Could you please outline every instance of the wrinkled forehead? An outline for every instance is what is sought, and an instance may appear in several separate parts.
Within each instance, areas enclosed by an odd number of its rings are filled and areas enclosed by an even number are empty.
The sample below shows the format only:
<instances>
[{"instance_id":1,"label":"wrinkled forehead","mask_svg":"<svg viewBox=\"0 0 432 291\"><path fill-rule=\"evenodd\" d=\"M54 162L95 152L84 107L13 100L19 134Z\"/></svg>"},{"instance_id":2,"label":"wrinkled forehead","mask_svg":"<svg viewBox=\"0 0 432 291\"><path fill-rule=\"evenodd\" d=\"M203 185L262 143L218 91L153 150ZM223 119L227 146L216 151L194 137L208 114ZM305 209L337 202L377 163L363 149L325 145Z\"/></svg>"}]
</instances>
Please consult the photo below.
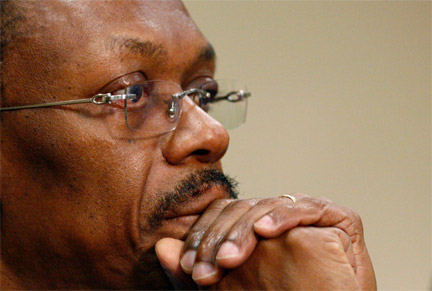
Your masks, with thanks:
<instances>
[{"instance_id":1,"label":"wrinkled forehead","mask_svg":"<svg viewBox=\"0 0 432 291\"><path fill-rule=\"evenodd\" d=\"M89 33L96 33L104 35L112 35L119 36L133 32L138 35L156 38L163 38L167 40L177 40L184 39L185 34L198 33L198 30L186 11L183 5L180 1L149 0L95 1L76 2L67 2L63 4L71 10L71 16L79 24L83 24Z\"/></svg>"},{"instance_id":2,"label":"wrinkled forehead","mask_svg":"<svg viewBox=\"0 0 432 291\"><path fill-rule=\"evenodd\" d=\"M178 1L150 0L83 0L79 1L35 1L40 5L33 14L33 21L37 20L39 26L35 35L37 47L42 47L46 50L57 51L57 55L72 56L79 50L83 54L109 54L114 52L118 54L118 50L126 47L130 50L140 51L144 54L153 53L163 55L165 59L179 50L187 53L196 54L195 48L200 49L207 46L207 42L186 11L182 2Z\"/></svg>"},{"instance_id":3,"label":"wrinkled forehead","mask_svg":"<svg viewBox=\"0 0 432 291\"><path fill-rule=\"evenodd\" d=\"M57 1L41 2L46 5L45 9L41 9L42 15L39 15L45 20L48 27L56 28L58 32L52 31L58 36L67 35L80 33L79 37L98 42L121 36L130 36L134 34L138 36L157 39L163 38L166 40L184 40L185 34L199 34L199 31L185 9L183 5L180 1L149 0L86 0L82 1Z\"/></svg>"}]
</instances>

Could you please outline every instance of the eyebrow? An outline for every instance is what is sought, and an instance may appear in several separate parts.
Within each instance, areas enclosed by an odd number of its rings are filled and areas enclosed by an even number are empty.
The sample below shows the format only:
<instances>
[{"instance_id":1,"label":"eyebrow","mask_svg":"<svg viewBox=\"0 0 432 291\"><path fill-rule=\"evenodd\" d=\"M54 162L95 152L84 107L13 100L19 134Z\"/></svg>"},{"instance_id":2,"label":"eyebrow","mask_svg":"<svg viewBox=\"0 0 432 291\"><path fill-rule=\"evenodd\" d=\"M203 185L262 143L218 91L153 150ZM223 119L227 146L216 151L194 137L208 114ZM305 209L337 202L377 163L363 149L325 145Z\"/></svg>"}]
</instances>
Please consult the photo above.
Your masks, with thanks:
<instances>
[{"instance_id":1,"label":"eyebrow","mask_svg":"<svg viewBox=\"0 0 432 291\"><path fill-rule=\"evenodd\" d=\"M146 40L142 40L135 38L113 38L109 43L109 49L118 49L122 50L123 48L127 49L130 53L139 55L139 56L147 58L152 58L157 60L163 62L168 54L166 48L161 44L157 44L151 41ZM215 51L213 47L210 43L207 43L200 51L196 58L192 63L194 64L199 63L207 63L215 61L216 57Z\"/></svg>"},{"instance_id":2,"label":"eyebrow","mask_svg":"<svg viewBox=\"0 0 432 291\"><path fill-rule=\"evenodd\" d=\"M109 43L109 49L120 49L126 48L130 53L138 55L142 57L160 59L167 55L167 50L160 44L156 44L150 41L146 40L140 40L136 38L113 38Z\"/></svg>"}]
</instances>

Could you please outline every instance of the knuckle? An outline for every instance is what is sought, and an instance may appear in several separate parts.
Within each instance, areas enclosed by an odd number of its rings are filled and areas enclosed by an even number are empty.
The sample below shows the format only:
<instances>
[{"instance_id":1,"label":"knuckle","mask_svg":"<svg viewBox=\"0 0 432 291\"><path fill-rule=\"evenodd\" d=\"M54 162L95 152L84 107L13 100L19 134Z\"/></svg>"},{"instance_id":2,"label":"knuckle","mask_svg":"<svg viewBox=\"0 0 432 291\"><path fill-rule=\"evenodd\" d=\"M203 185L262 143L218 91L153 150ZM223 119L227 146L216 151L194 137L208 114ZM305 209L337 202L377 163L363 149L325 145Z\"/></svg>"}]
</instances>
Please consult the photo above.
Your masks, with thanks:
<instances>
[{"instance_id":1,"label":"knuckle","mask_svg":"<svg viewBox=\"0 0 432 291\"><path fill-rule=\"evenodd\" d=\"M350 217L352 217L353 220L357 223L361 225L362 225L362 220L359 214L354 210L348 207L346 207L347 210Z\"/></svg>"},{"instance_id":2,"label":"knuckle","mask_svg":"<svg viewBox=\"0 0 432 291\"><path fill-rule=\"evenodd\" d=\"M287 204L281 204L266 212L266 215L272 218L274 223L277 225L282 224L288 219L292 217L290 210L292 210L295 206L291 203Z\"/></svg>"},{"instance_id":3,"label":"knuckle","mask_svg":"<svg viewBox=\"0 0 432 291\"><path fill-rule=\"evenodd\" d=\"M260 199L259 200L256 204L258 206L266 206L272 204L280 203L281 199L278 197L274 197L270 198Z\"/></svg>"},{"instance_id":4,"label":"knuckle","mask_svg":"<svg viewBox=\"0 0 432 291\"><path fill-rule=\"evenodd\" d=\"M309 207L314 208L322 208L325 203L324 202L324 201L318 199L313 197L307 197L302 199L302 202Z\"/></svg>"},{"instance_id":5,"label":"knuckle","mask_svg":"<svg viewBox=\"0 0 432 291\"><path fill-rule=\"evenodd\" d=\"M322 243L323 248L325 251L335 255L345 254L341 243L339 243L336 241L328 241L323 244Z\"/></svg>"},{"instance_id":6,"label":"knuckle","mask_svg":"<svg viewBox=\"0 0 432 291\"><path fill-rule=\"evenodd\" d=\"M227 234L225 238L227 240L234 241L241 245L244 241L244 239L246 239L248 232L249 234L253 233L252 224L246 221L242 223L236 223L232 228Z\"/></svg>"},{"instance_id":7,"label":"knuckle","mask_svg":"<svg viewBox=\"0 0 432 291\"><path fill-rule=\"evenodd\" d=\"M184 249L192 249L196 250L198 248L205 233L205 230L196 230L192 232L191 232L186 240Z\"/></svg>"},{"instance_id":8,"label":"knuckle","mask_svg":"<svg viewBox=\"0 0 432 291\"><path fill-rule=\"evenodd\" d=\"M210 240L203 240L197 249L196 262L204 261L206 262L210 262L214 261L215 256L214 251L215 244L214 241Z\"/></svg>"},{"instance_id":9,"label":"knuckle","mask_svg":"<svg viewBox=\"0 0 432 291\"><path fill-rule=\"evenodd\" d=\"M223 209L236 200L230 199L218 199L216 200L215 200L210 204L208 208L217 209Z\"/></svg>"},{"instance_id":10,"label":"knuckle","mask_svg":"<svg viewBox=\"0 0 432 291\"><path fill-rule=\"evenodd\" d=\"M344 232L339 229L331 227L325 228L312 227L297 227L289 231L286 236L285 242L288 246L297 248L298 249L309 250L313 250L322 246L324 242L333 242L337 243L341 240L338 235L343 235Z\"/></svg>"},{"instance_id":11,"label":"knuckle","mask_svg":"<svg viewBox=\"0 0 432 291\"><path fill-rule=\"evenodd\" d=\"M352 241L355 242L361 241L363 236L363 226L362 221L360 216L357 212L350 208L346 207L344 207L344 212L346 216L345 223L345 227L350 235Z\"/></svg>"},{"instance_id":12,"label":"knuckle","mask_svg":"<svg viewBox=\"0 0 432 291\"><path fill-rule=\"evenodd\" d=\"M324 196L320 196L315 199L322 201L326 203L333 203L333 201Z\"/></svg>"},{"instance_id":13,"label":"knuckle","mask_svg":"<svg viewBox=\"0 0 432 291\"><path fill-rule=\"evenodd\" d=\"M254 206L258 203L259 199L247 199L243 200L233 200L230 204L225 207L224 211L231 211L235 209L244 208L250 208Z\"/></svg>"},{"instance_id":14,"label":"knuckle","mask_svg":"<svg viewBox=\"0 0 432 291\"><path fill-rule=\"evenodd\" d=\"M298 200L307 198L311 198L311 196L307 194L299 192L292 192L294 193L290 193L290 195L295 196Z\"/></svg>"},{"instance_id":15,"label":"knuckle","mask_svg":"<svg viewBox=\"0 0 432 291\"><path fill-rule=\"evenodd\" d=\"M306 242L310 239L308 239L311 235L311 230L306 227L296 227L287 232L285 236L285 244L289 247L297 248L299 247L303 247Z\"/></svg>"},{"instance_id":16,"label":"knuckle","mask_svg":"<svg viewBox=\"0 0 432 291\"><path fill-rule=\"evenodd\" d=\"M302 199L303 203L297 205L300 207L306 210L311 213L314 213L321 217L328 213L332 211L333 205L318 199L314 198L307 198L303 200Z\"/></svg>"},{"instance_id":17,"label":"knuckle","mask_svg":"<svg viewBox=\"0 0 432 291\"><path fill-rule=\"evenodd\" d=\"M208 238L202 240L200 244L199 249L202 251L206 249L210 248L214 246L214 240L210 238L206 237Z\"/></svg>"},{"instance_id":18,"label":"knuckle","mask_svg":"<svg viewBox=\"0 0 432 291\"><path fill-rule=\"evenodd\" d=\"M345 257L345 245L349 244L350 240L348 236L344 232L337 228L329 227L330 228L307 227L297 227L288 232L285 239L285 248L296 254L301 256L303 258L320 256L324 253L329 253L339 257Z\"/></svg>"},{"instance_id":19,"label":"knuckle","mask_svg":"<svg viewBox=\"0 0 432 291\"><path fill-rule=\"evenodd\" d=\"M344 255L345 253L345 249L349 247L348 246L350 243L350 238L345 232L338 228L332 228L325 228L323 229L324 241L323 246L325 251L329 252L335 255Z\"/></svg>"},{"instance_id":20,"label":"knuckle","mask_svg":"<svg viewBox=\"0 0 432 291\"><path fill-rule=\"evenodd\" d=\"M351 208L347 207L340 207L343 214L344 214L345 218L345 219L348 223L350 227L353 227L357 229L362 230L363 228L362 224L362 220L359 214Z\"/></svg>"},{"instance_id":21,"label":"knuckle","mask_svg":"<svg viewBox=\"0 0 432 291\"><path fill-rule=\"evenodd\" d=\"M322 210L325 210L331 207L332 204L327 201L324 199L316 198L312 198L313 204L317 207Z\"/></svg>"},{"instance_id":22,"label":"knuckle","mask_svg":"<svg viewBox=\"0 0 432 291\"><path fill-rule=\"evenodd\" d=\"M289 215L291 209L293 209L294 205L290 203L289 204L285 204L281 205L276 208L270 213L272 217L273 218L279 221L281 221L286 218L287 218L287 215Z\"/></svg>"},{"instance_id":23,"label":"knuckle","mask_svg":"<svg viewBox=\"0 0 432 291\"><path fill-rule=\"evenodd\" d=\"M347 233L339 228L335 227L332 227L328 228L323 228L324 231L328 231L328 238L331 238L338 241L350 241L350 238Z\"/></svg>"}]
</instances>

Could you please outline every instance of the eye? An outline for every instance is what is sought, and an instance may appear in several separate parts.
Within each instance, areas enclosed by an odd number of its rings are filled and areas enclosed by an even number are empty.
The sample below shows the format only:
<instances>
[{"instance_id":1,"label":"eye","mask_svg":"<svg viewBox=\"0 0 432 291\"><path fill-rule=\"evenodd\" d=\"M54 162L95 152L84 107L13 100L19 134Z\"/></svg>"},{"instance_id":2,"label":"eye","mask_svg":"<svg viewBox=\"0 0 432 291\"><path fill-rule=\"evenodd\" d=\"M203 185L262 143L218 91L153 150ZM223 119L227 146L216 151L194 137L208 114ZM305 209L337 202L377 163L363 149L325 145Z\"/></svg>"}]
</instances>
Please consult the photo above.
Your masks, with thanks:
<instances>
[{"instance_id":1,"label":"eye","mask_svg":"<svg viewBox=\"0 0 432 291\"><path fill-rule=\"evenodd\" d=\"M189 83L186 89L190 89L195 88L204 90L210 93L210 97L213 98L218 94L219 85L218 84L215 80L209 77L200 77L193 80L193 81Z\"/></svg>"},{"instance_id":2,"label":"eye","mask_svg":"<svg viewBox=\"0 0 432 291\"><path fill-rule=\"evenodd\" d=\"M127 88L126 89L126 94L134 94L136 97L134 99L130 100L135 103L139 101L143 95L143 86L138 84L134 85L133 85Z\"/></svg>"},{"instance_id":3,"label":"eye","mask_svg":"<svg viewBox=\"0 0 432 291\"><path fill-rule=\"evenodd\" d=\"M206 112L210 112L210 104L215 97L216 97L218 93L219 87L218 83L213 79L208 77L200 77L198 78L197 78L193 81L187 86L187 89L191 89L194 88L203 90L211 94L210 95L209 97L201 96L201 94L195 94L189 97L202 109Z\"/></svg>"},{"instance_id":4,"label":"eye","mask_svg":"<svg viewBox=\"0 0 432 291\"><path fill-rule=\"evenodd\" d=\"M129 101L130 104L135 103L143 99L143 91L140 85L137 85L147 81L145 74L141 72L133 72L122 76L114 80L99 90L102 93L111 93L112 95L135 94L136 98ZM113 105L117 105L122 107L125 102L121 100L113 101Z\"/></svg>"},{"instance_id":5,"label":"eye","mask_svg":"<svg viewBox=\"0 0 432 291\"><path fill-rule=\"evenodd\" d=\"M153 82L146 82L132 85L123 89L111 92L112 95L121 95L128 94L126 95L132 94L136 96L133 99L114 101L113 104L116 104L122 107L124 106L125 102L127 102L128 110L141 110L147 106L151 102L154 97L155 92L152 91L154 86Z\"/></svg>"},{"instance_id":6,"label":"eye","mask_svg":"<svg viewBox=\"0 0 432 291\"><path fill-rule=\"evenodd\" d=\"M201 89L209 93L210 93L210 97L211 99L216 97L218 93L219 87L218 83L214 80L212 80L204 83L200 86L200 90Z\"/></svg>"}]
</instances>

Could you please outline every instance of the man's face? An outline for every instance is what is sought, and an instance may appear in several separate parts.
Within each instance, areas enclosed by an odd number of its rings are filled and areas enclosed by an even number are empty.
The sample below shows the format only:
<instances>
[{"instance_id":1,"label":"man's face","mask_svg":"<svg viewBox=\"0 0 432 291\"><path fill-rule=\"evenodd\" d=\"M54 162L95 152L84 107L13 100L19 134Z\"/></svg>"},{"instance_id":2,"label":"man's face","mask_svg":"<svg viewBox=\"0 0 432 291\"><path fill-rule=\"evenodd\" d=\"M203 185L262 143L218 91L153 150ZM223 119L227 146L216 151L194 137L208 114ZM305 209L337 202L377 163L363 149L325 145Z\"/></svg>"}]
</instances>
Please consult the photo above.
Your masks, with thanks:
<instances>
[{"instance_id":1,"label":"man's face","mask_svg":"<svg viewBox=\"0 0 432 291\"><path fill-rule=\"evenodd\" d=\"M98 114L97 106L88 104L2 113L2 202L2 261L29 281L49 281L58 287L129 288L144 286L148 288L164 286L154 283L162 277L152 250L155 242L162 237L182 238L199 215L210 202L218 198L228 198L230 190L229 181L221 173L220 159L227 149L229 138L224 128L189 100L184 99L182 116L176 130L159 137L149 139L117 138L112 133L117 123L124 123L124 116L120 114L106 118ZM3 87L2 106L9 106L88 98L98 93L114 92L130 85L148 80L166 80L177 83L184 89L198 86L215 73L214 55L211 48L179 2L171 1L89 1L35 2L25 1L20 9L25 14L28 31L8 46L3 62L2 71Z\"/></svg>"}]
</instances>

